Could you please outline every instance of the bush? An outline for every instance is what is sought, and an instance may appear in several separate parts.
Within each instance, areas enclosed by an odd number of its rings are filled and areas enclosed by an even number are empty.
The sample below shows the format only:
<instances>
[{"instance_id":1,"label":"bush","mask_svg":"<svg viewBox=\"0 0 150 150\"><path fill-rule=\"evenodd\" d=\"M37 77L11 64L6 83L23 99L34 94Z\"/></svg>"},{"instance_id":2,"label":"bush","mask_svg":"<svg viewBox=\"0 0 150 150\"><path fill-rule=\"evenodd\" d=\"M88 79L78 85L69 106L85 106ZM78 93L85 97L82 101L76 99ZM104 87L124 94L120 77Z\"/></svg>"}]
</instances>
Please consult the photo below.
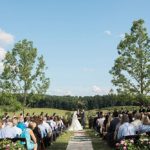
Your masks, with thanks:
<instances>
[{"instance_id":1,"label":"bush","mask_svg":"<svg viewBox=\"0 0 150 150\"><path fill-rule=\"evenodd\" d=\"M0 142L0 150L25 150L24 146L20 144L20 142L19 141L14 143L15 142L10 141L12 140L7 140L5 139L1 141Z\"/></svg>"}]
</instances>

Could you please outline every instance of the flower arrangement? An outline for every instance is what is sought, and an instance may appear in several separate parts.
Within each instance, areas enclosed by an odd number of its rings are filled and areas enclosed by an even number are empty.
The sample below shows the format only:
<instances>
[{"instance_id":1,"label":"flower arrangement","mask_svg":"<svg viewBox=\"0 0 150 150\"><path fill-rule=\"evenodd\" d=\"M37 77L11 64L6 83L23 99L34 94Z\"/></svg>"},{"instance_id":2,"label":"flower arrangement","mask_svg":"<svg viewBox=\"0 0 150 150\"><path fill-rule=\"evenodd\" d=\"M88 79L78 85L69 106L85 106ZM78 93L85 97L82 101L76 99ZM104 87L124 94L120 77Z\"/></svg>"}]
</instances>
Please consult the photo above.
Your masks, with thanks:
<instances>
[{"instance_id":1,"label":"flower arrangement","mask_svg":"<svg viewBox=\"0 0 150 150\"><path fill-rule=\"evenodd\" d=\"M149 136L145 134L141 135L139 140L136 140L136 142L132 139L126 139L122 140L118 143L116 143L116 150L149 150L150 148L150 136Z\"/></svg>"},{"instance_id":2,"label":"flower arrangement","mask_svg":"<svg viewBox=\"0 0 150 150\"><path fill-rule=\"evenodd\" d=\"M130 139L126 140L121 140L120 143L116 143L116 150L137 150L136 146L133 139Z\"/></svg>"},{"instance_id":3,"label":"flower arrangement","mask_svg":"<svg viewBox=\"0 0 150 150\"><path fill-rule=\"evenodd\" d=\"M150 136L145 134L141 135L141 137L138 142L139 143L137 143L139 147L143 150L147 150L150 149Z\"/></svg>"},{"instance_id":4,"label":"flower arrangement","mask_svg":"<svg viewBox=\"0 0 150 150\"><path fill-rule=\"evenodd\" d=\"M10 140L5 139L1 141L0 142L0 150L25 150L24 146L20 144L20 141L15 142L15 143Z\"/></svg>"}]
</instances>

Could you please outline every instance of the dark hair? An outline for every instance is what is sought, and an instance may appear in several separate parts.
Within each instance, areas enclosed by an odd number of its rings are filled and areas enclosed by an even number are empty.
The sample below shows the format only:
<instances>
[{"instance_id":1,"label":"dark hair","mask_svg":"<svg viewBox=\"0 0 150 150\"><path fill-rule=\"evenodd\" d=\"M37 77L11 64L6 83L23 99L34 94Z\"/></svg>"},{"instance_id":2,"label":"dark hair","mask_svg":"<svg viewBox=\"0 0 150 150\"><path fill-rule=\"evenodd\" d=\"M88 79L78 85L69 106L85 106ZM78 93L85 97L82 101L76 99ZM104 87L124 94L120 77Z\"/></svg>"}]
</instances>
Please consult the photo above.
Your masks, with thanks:
<instances>
[{"instance_id":1,"label":"dark hair","mask_svg":"<svg viewBox=\"0 0 150 150\"><path fill-rule=\"evenodd\" d=\"M113 112L113 117L118 117L118 112L116 111Z\"/></svg>"}]
</instances>

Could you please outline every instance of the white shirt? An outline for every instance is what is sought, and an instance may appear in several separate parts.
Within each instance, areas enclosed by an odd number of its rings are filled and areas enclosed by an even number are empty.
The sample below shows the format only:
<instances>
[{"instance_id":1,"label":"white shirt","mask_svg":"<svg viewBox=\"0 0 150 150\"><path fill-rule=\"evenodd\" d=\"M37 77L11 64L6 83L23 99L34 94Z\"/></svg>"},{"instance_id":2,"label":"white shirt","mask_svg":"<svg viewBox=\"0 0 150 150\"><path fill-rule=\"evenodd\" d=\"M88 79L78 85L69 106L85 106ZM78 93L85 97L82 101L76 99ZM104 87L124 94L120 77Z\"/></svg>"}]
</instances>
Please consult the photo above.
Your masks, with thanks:
<instances>
[{"instance_id":1,"label":"white shirt","mask_svg":"<svg viewBox=\"0 0 150 150\"><path fill-rule=\"evenodd\" d=\"M42 124L46 129L48 133L51 132L52 132L52 128L50 126L47 122L43 121L43 124Z\"/></svg>"},{"instance_id":2,"label":"white shirt","mask_svg":"<svg viewBox=\"0 0 150 150\"><path fill-rule=\"evenodd\" d=\"M17 133L15 134L20 136L22 132L22 130L16 126L13 126L12 129Z\"/></svg>"}]
</instances>

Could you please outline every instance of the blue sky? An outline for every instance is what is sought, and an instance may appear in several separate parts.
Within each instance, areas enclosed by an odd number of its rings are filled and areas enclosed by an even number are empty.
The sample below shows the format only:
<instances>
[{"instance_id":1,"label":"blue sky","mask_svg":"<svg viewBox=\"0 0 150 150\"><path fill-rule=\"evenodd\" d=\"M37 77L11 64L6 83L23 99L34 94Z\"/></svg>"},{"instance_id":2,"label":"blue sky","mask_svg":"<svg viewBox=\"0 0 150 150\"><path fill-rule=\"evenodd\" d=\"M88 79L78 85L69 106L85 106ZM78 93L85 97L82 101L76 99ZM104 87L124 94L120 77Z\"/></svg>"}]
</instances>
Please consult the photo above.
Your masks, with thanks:
<instances>
[{"instance_id":1,"label":"blue sky","mask_svg":"<svg viewBox=\"0 0 150 150\"><path fill-rule=\"evenodd\" d=\"M17 0L0 0L0 60L3 58L6 51L12 48L14 43L25 38L33 41L35 48L37 46L39 55L43 53L48 69L45 74L52 80L47 94L56 95L95 95L97 94L102 95L108 93L111 88L113 88L111 81L112 77L109 73L109 71L113 65L114 61L117 56L117 46L125 32L129 32L131 26L133 21L141 18L145 20L145 25L150 33L150 17L149 12L150 0L73 0L36 0L38 1L30 0L23 1ZM0 70L2 70L2 63L0 63Z\"/></svg>"}]
</instances>

